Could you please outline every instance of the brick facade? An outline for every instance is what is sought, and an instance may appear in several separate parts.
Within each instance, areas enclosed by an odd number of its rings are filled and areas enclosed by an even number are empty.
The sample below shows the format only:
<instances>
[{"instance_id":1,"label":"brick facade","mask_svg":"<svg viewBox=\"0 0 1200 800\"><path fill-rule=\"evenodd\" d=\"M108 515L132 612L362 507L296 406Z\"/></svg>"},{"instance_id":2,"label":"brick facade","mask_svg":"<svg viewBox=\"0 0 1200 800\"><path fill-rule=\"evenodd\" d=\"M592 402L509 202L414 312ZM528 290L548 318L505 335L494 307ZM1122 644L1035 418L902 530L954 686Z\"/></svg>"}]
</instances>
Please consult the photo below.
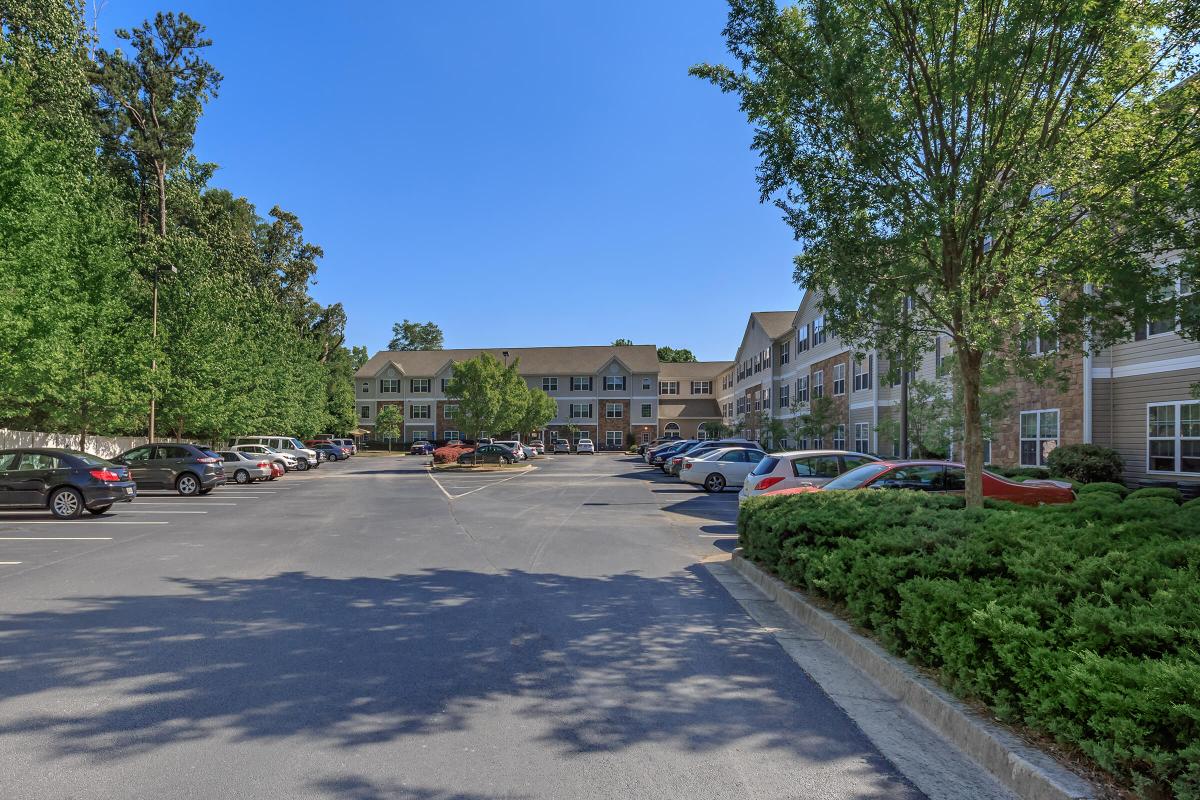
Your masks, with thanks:
<instances>
[{"instance_id":1,"label":"brick facade","mask_svg":"<svg viewBox=\"0 0 1200 800\"><path fill-rule=\"evenodd\" d=\"M1007 413L993 428L991 463L1006 466L1020 465L1021 412L1054 409L1059 410L1059 445L1083 443L1084 439L1083 357L1076 357L1067 361L1062 367L1067 379L1066 388L1060 391L1060 384L1052 379L1041 385L1022 379L1011 379L999 391L1010 390L1012 394Z\"/></svg>"},{"instance_id":2,"label":"brick facade","mask_svg":"<svg viewBox=\"0 0 1200 800\"><path fill-rule=\"evenodd\" d=\"M621 434L620 444L617 449L623 449L627 446L632 408L630 399L621 400L601 399L598 410L599 416L599 433L595 443L598 448L608 448L608 432L613 431ZM622 411L622 416L618 418L607 418L607 407L609 403L620 404Z\"/></svg>"}]
</instances>

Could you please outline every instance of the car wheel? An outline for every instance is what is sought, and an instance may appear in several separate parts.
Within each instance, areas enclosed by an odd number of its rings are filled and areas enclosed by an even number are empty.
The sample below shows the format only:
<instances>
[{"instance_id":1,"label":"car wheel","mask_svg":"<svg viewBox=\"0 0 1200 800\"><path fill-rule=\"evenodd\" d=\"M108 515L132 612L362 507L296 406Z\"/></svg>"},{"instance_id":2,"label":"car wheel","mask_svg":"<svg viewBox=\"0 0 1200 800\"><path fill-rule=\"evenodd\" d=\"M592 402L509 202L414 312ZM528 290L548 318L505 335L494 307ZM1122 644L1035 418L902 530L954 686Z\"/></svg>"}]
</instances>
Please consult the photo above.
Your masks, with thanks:
<instances>
[{"instance_id":1,"label":"car wheel","mask_svg":"<svg viewBox=\"0 0 1200 800\"><path fill-rule=\"evenodd\" d=\"M720 473L714 473L707 476L704 482L704 490L711 492L722 492L726 487L726 480Z\"/></svg>"},{"instance_id":2,"label":"car wheel","mask_svg":"<svg viewBox=\"0 0 1200 800\"><path fill-rule=\"evenodd\" d=\"M54 492L49 501L49 508L54 516L61 519L73 519L79 517L84 509L83 497L76 490L69 488L61 488Z\"/></svg>"},{"instance_id":3,"label":"car wheel","mask_svg":"<svg viewBox=\"0 0 1200 800\"><path fill-rule=\"evenodd\" d=\"M301 458L297 463L297 471L306 471L310 468L307 459Z\"/></svg>"},{"instance_id":4,"label":"car wheel","mask_svg":"<svg viewBox=\"0 0 1200 800\"><path fill-rule=\"evenodd\" d=\"M106 505L94 507L95 508L87 508L88 512L94 515L100 515L106 513L110 509L112 504L106 504Z\"/></svg>"},{"instance_id":5,"label":"car wheel","mask_svg":"<svg viewBox=\"0 0 1200 800\"><path fill-rule=\"evenodd\" d=\"M250 483L250 475L246 470L240 469L235 471L234 478L236 483L241 484L245 484Z\"/></svg>"},{"instance_id":6,"label":"car wheel","mask_svg":"<svg viewBox=\"0 0 1200 800\"><path fill-rule=\"evenodd\" d=\"M194 496L198 494L201 487L198 479L190 473L185 473L176 480L176 488L179 494L183 496Z\"/></svg>"}]
</instances>

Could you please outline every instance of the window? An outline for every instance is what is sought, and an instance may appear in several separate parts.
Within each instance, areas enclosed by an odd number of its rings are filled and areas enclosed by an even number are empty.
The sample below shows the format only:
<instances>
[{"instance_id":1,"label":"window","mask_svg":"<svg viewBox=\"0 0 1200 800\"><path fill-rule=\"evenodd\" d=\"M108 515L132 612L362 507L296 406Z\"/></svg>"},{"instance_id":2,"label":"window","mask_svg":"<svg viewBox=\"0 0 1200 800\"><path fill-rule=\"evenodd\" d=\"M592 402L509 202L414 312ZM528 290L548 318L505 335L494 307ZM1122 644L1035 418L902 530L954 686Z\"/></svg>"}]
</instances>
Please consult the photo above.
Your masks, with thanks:
<instances>
[{"instance_id":1,"label":"window","mask_svg":"<svg viewBox=\"0 0 1200 800\"><path fill-rule=\"evenodd\" d=\"M443 378L440 381L440 392L445 393L447 389L449 383L449 379Z\"/></svg>"},{"instance_id":2,"label":"window","mask_svg":"<svg viewBox=\"0 0 1200 800\"><path fill-rule=\"evenodd\" d=\"M779 346L779 362L780 366L787 365L790 361L790 341L784 341Z\"/></svg>"},{"instance_id":3,"label":"window","mask_svg":"<svg viewBox=\"0 0 1200 800\"><path fill-rule=\"evenodd\" d=\"M790 387L787 383L780 386L778 397L779 409L788 409L790 406L790 400L789 396L790 392Z\"/></svg>"},{"instance_id":4,"label":"window","mask_svg":"<svg viewBox=\"0 0 1200 800\"><path fill-rule=\"evenodd\" d=\"M809 325L804 325L797 332L797 346L796 348L797 354L807 351L810 346L810 338Z\"/></svg>"},{"instance_id":5,"label":"window","mask_svg":"<svg viewBox=\"0 0 1200 800\"><path fill-rule=\"evenodd\" d=\"M1152 336L1170 333L1176 331L1176 320L1174 309L1164 309L1164 315L1160 318L1138 325L1135 331L1135 339L1140 341ZM1186 300L1194 294L1194 288L1187 280L1175 280L1174 286L1166 289L1163 294L1163 302L1167 303L1177 297L1184 301L1178 306L1191 305Z\"/></svg>"},{"instance_id":6,"label":"window","mask_svg":"<svg viewBox=\"0 0 1200 800\"><path fill-rule=\"evenodd\" d=\"M422 404L420 405L412 405L410 408L409 419L431 419L431 407L427 404Z\"/></svg>"},{"instance_id":7,"label":"window","mask_svg":"<svg viewBox=\"0 0 1200 800\"><path fill-rule=\"evenodd\" d=\"M837 396L846 394L845 364L836 364L833 368L833 395Z\"/></svg>"},{"instance_id":8,"label":"window","mask_svg":"<svg viewBox=\"0 0 1200 800\"><path fill-rule=\"evenodd\" d=\"M801 376L796 379L796 395L795 402L798 404L806 404L809 400L809 376Z\"/></svg>"},{"instance_id":9,"label":"window","mask_svg":"<svg viewBox=\"0 0 1200 800\"><path fill-rule=\"evenodd\" d=\"M591 391L593 387L591 376L573 376L571 379L571 391Z\"/></svg>"},{"instance_id":10,"label":"window","mask_svg":"<svg viewBox=\"0 0 1200 800\"><path fill-rule=\"evenodd\" d=\"M429 431L419 430L414 432L413 437L413 441L424 441L429 440L430 436Z\"/></svg>"},{"instance_id":11,"label":"window","mask_svg":"<svg viewBox=\"0 0 1200 800\"><path fill-rule=\"evenodd\" d=\"M410 380L410 391L413 393L429 393L431 390L431 379L427 378L414 378Z\"/></svg>"},{"instance_id":12,"label":"window","mask_svg":"<svg viewBox=\"0 0 1200 800\"><path fill-rule=\"evenodd\" d=\"M846 446L846 434L847 432L845 424L838 424L835 428L833 440L833 445L834 449L843 450Z\"/></svg>"},{"instance_id":13,"label":"window","mask_svg":"<svg viewBox=\"0 0 1200 800\"><path fill-rule=\"evenodd\" d=\"M592 414L592 404L570 404L569 409L569 414L571 418L591 418Z\"/></svg>"},{"instance_id":14,"label":"window","mask_svg":"<svg viewBox=\"0 0 1200 800\"><path fill-rule=\"evenodd\" d=\"M763 355L759 354L754 357L752 373L759 373L762 369L762 356Z\"/></svg>"},{"instance_id":15,"label":"window","mask_svg":"<svg viewBox=\"0 0 1200 800\"><path fill-rule=\"evenodd\" d=\"M815 346L825 343L827 336L824 316L823 315L816 318L812 324L812 345Z\"/></svg>"},{"instance_id":16,"label":"window","mask_svg":"<svg viewBox=\"0 0 1200 800\"><path fill-rule=\"evenodd\" d=\"M1147 464L1150 472L1200 473L1200 401L1173 402L1147 405L1148 435Z\"/></svg>"},{"instance_id":17,"label":"window","mask_svg":"<svg viewBox=\"0 0 1200 800\"><path fill-rule=\"evenodd\" d=\"M873 355L868 355L865 368L862 359L856 359L853 363L853 391L859 391L868 390L872 388L872 378L874 366Z\"/></svg>"},{"instance_id":18,"label":"window","mask_svg":"<svg viewBox=\"0 0 1200 800\"><path fill-rule=\"evenodd\" d=\"M619 403L606 403L605 415L607 419L616 419L623 418L623 404Z\"/></svg>"},{"instance_id":19,"label":"window","mask_svg":"<svg viewBox=\"0 0 1200 800\"><path fill-rule=\"evenodd\" d=\"M361 387L361 394L365 394L369 393L369 382L362 382Z\"/></svg>"},{"instance_id":20,"label":"window","mask_svg":"<svg viewBox=\"0 0 1200 800\"><path fill-rule=\"evenodd\" d=\"M659 393L662 395L679 395L679 386L678 381L660 381L659 387Z\"/></svg>"},{"instance_id":21,"label":"window","mask_svg":"<svg viewBox=\"0 0 1200 800\"><path fill-rule=\"evenodd\" d=\"M444 432L445 438L448 442L461 441L461 433L456 430L448 430Z\"/></svg>"},{"instance_id":22,"label":"window","mask_svg":"<svg viewBox=\"0 0 1200 800\"><path fill-rule=\"evenodd\" d=\"M443 415L445 419L453 419L457 413L458 407L457 405L448 404L443 407Z\"/></svg>"},{"instance_id":23,"label":"window","mask_svg":"<svg viewBox=\"0 0 1200 800\"><path fill-rule=\"evenodd\" d=\"M664 434L668 437L678 437L680 429L677 423L672 422L667 424L664 428Z\"/></svg>"},{"instance_id":24,"label":"window","mask_svg":"<svg viewBox=\"0 0 1200 800\"><path fill-rule=\"evenodd\" d=\"M650 440L650 433L647 431L642 431L640 438L642 444L647 444Z\"/></svg>"},{"instance_id":25,"label":"window","mask_svg":"<svg viewBox=\"0 0 1200 800\"><path fill-rule=\"evenodd\" d=\"M625 391L626 387L626 376L604 376L604 387L605 391Z\"/></svg>"},{"instance_id":26,"label":"window","mask_svg":"<svg viewBox=\"0 0 1200 800\"><path fill-rule=\"evenodd\" d=\"M823 370L817 370L812 376L812 396L814 400L824 396L824 379Z\"/></svg>"},{"instance_id":27,"label":"window","mask_svg":"<svg viewBox=\"0 0 1200 800\"><path fill-rule=\"evenodd\" d=\"M360 409L360 419L370 419L370 406L362 406Z\"/></svg>"},{"instance_id":28,"label":"window","mask_svg":"<svg viewBox=\"0 0 1200 800\"><path fill-rule=\"evenodd\" d=\"M621 431L606 431L606 446L611 449L619 449L622 447L624 436Z\"/></svg>"},{"instance_id":29,"label":"window","mask_svg":"<svg viewBox=\"0 0 1200 800\"><path fill-rule=\"evenodd\" d=\"M576 443L584 439L591 439L587 431L578 430L574 432L573 437Z\"/></svg>"},{"instance_id":30,"label":"window","mask_svg":"<svg viewBox=\"0 0 1200 800\"><path fill-rule=\"evenodd\" d=\"M642 403L641 406L641 414L640 414L642 418L649 418L653 416L652 411L652 404L648 403Z\"/></svg>"},{"instance_id":31,"label":"window","mask_svg":"<svg viewBox=\"0 0 1200 800\"><path fill-rule=\"evenodd\" d=\"M542 392L556 392L558 389L558 377L543 377L541 382Z\"/></svg>"},{"instance_id":32,"label":"window","mask_svg":"<svg viewBox=\"0 0 1200 800\"><path fill-rule=\"evenodd\" d=\"M869 423L855 423L854 428L854 450L858 452L868 452L870 448L869 433Z\"/></svg>"},{"instance_id":33,"label":"window","mask_svg":"<svg viewBox=\"0 0 1200 800\"><path fill-rule=\"evenodd\" d=\"M744 396L741 396L736 399L736 413L740 415L744 414L746 410L746 400Z\"/></svg>"},{"instance_id":34,"label":"window","mask_svg":"<svg viewBox=\"0 0 1200 800\"><path fill-rule=\"evenodd\" d=\"M927 465L914 465L895 468L870 483L870 486L878 488L897 488L924 491L945 491L945 478L943 466Z\"/></svg>"},{"instance_id":35,"label":"window","mask_svg":"<svg viewBox=\"0 0 1200 800\"><path fill-rule=\"evenodd\" d=\"M758 411L762 409L762 397L761 393L757 393L753 395L753 410Z\"/></svg>"},{"instance_id":36,"label":"window","mask_svg":"<svg viewBox=\"0 0 1200 800\"><path fill-rule=\"evenodd\" d=\"M400 390L400 383L399 379L381 379L379 382L379 389L380 393L398 393Z\"/></svg>"},{"instance_id":37,"label":"window","mask_svg":"<svg viewBox=\"0 0 1200 800\"><path fill-rule=\"evenodd\" d=\"M650 390L652 387L652 379L648 377L642 377L642 390Z\"/></svg>"},{"instance_id":38,"label":"window","mask_svg":"<svg viewBox=\"0 0 1200 800\"><path fill-rule=\"evenodd\" d=\"M833 478L839 476L839 464L837 455L819 455L796 458L792 460L793 473L796 478ZM802 440L801 446L804 450L807 446L807 440Z\"/></svg>"},{"instance_id":39,"label":"window","mask_svg":"<svg viewBox=\"0 0 1200 800\"><path fill-rule=\"evenodd\" d=\"M1059 410L1053 409L1022 412L1020 416L1020 465L1025 466L1044 466L1047 456L1058 446L1059 436Z\"/></svg>"},{"instance_id":40,"label":"window","mask_svg":"<svg viewBox=\"0 0 1200 800\"><path fill-rule=\"evenodd\" d=\"M691 392L693 395L702 394L712 394L712 385L711 381L691 381Z\"/></svg>"},{"instance_id":41,"label":"window","mask_svg":"<svg viewBox=\"0 0 1200 800\"><path fill-rule=\"evenodd\" d=\"M1035 355L1039 355L1053 352L1057 350L1058 342L1056 334L1046 327L1055 325L1055 316L1053 308L1053 302L1048 298L1039 299L1040 313L1031 323L1037 332L1025 339L1024 346L1027 353ZM938 366L940 371L941 361L941 337L938 337Z\"/></svg>"}]
</instances>

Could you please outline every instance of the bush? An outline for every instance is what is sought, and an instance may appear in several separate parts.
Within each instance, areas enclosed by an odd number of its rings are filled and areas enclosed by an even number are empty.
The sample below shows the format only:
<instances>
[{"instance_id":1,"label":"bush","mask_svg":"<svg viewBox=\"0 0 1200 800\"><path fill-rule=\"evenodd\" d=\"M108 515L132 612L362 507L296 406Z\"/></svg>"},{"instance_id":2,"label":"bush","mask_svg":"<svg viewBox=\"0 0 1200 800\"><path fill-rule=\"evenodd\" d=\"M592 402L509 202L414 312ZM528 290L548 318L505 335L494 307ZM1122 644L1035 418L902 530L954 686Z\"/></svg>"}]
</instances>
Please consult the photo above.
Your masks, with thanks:
<instances>
[{"instance_id":1,"label":"bush","mask_svg":"<svg viewBox=\"0 0 1200 800\"><path fill-rule=\"evenodd\" d=\"M1148 498L1157 498L1168 499L1177 504L1182 503L1182 494L1178 489L1166 487L1148 487L1135 490L1128 495L1127 500L1143 499Z\"/></svg>"},{"instance_id":2,"label":"bush","mask_svg":"<svg viewBox=\"0 0 1200 800\"><path fill-rule=\"evenodd\" d=\"M438 464L457 463L459 457L465 453L469 453L474 451L474 447L463 445L446 445L448 446L438 448L433 451L433 463Z\"/></svg>"},{"instance_id":3,"label":"bush","mask_svg":"<svg viewBox=\"0 0 1200 800\"><path fill-rule=\"evenodd\" d=\"M1077 494L1081 497L1091 494L1100 493L1115 495L1120 498L1126 497L1130 490L1121 483L1104 481L1099 482L1088 483L1082 486L1077 490Z\"/></svg>"},{"instance_id":4,"label":"bush","mask_svg":"<svg viewBox=\"0 0 1200 800\"><path fill-rule=\"evenodd\" d=\"M1120 481L1124 466L1121 456L1114 450L1094 444L1074 444L1060 446L1054 449L1047 458L1047 466L1052 476L1065 478L1083 483L1110 482L1115 483Z\"/></svg>"},{"instance_id":5,"label":"bush","mask_svg":"<svg viewBox=\"0 0 1200 800\"><path fill-rule=\"evenodd\" d=\"M792 584L841 604L856 623L870 629L891 652L938 671L941 681L961 695L983 701L1002 719L1022 722L1080 750L1145 794L1200 800L1200 601L1200 514L1173 504L1159 489L1121 503L1119 492L1093 488L1074 503L1033 508L996 504L981 510L964 510L958 499L910 492L828 492L749 499L739 511L739 539L744 552Z\"/></svg>"}]
</instances>

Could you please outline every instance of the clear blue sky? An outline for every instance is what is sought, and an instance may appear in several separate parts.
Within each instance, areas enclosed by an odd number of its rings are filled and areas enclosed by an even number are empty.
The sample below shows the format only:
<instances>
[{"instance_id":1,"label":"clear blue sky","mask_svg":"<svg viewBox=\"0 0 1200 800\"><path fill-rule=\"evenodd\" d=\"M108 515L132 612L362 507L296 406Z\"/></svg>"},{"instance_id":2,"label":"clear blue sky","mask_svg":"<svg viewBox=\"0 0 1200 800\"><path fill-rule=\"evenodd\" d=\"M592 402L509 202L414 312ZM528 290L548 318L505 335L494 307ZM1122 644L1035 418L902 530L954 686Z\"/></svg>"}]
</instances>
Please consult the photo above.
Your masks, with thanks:
<instances>
[{"instance_id":1,"label":"clear blue sky","mask_svg":"<svg viewBox=\"0 0 1200 800\"><path fill-rule=\"evenodd\" d=\"M313 294L322 302L342 301L349 315L347 343L382 349L399 319L434 320L444 329L447 347L605 344L618 337L691 349L702 359L732 358L750 311L795 308L801 295L791 280L791 258L798 248L774 207L758 204L750 129L734 98L686 74L693 63L727 59L721 37L727 8L722 0L466 3L185 0L161 4L148 0L107 0L98 24L106 46L113 46L112 29L136 24L159 9L185 11L206 25L214 43L206 55L225 76L221 92L199 124L197 155L221 166L213 182L249 199L265 214L276 203L299 214L309 238L326 249Z\"/></svg>"}]
</instances>

